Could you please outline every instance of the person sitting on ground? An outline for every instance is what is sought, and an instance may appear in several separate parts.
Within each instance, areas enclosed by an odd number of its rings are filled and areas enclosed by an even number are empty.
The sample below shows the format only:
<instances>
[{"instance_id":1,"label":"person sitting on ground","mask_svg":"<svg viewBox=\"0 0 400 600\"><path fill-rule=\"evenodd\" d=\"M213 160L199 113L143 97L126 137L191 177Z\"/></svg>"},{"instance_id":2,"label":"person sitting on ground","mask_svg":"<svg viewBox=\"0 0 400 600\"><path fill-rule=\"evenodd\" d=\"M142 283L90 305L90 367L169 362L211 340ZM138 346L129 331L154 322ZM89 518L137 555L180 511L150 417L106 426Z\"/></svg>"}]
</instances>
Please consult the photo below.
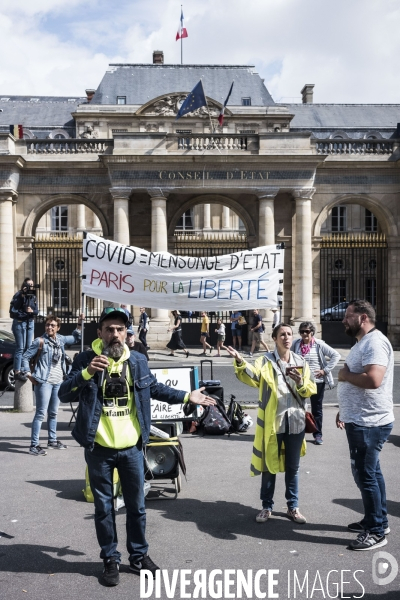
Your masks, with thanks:
<instances>
[{"instance_id":1,"label":"person sitting on ground","mask_svg":"<svg viewBox=\"0 0 400 600\"><path fill-rule=\"evenodd\" d=\"M130 571L139 575L142 570L151 572L153 576L159 569L148 555L148 545L145 534L146 524L146 513L144 495L144 478L143 447L149 440L151 417L151 398L170 404L190 403L206 405L216 404L214 399L202 393L205 387L189 392L181 391L158 382L150 370L146 358L141 354L129 349L125 342L128 317L122 308L110 306L104 309L100 317L97 331L98 337L93 343L90 351L80 353L73 363L71 371L61 385L59 395L61 401L67 403L80 401L72 436L84 448L91 489L94 497L95 517L94 522L98 541L101 548L100 558L105 562L101 582L108 587L118 585L121 555L117 548L118 543L113 498L113 471L117 468L123 491L126 510L126 544L129 556Z\"/></svg>"},{"instance_id":2,"label":"person sitting on ground","mask_svg":"<svg viewBox=\"0 0 400 600\"><path fill-rule=\"evenodd\" d=\"M211 355L213 348L210 344L207 343L207 337L209 337L209 319L206 312L204 311L202 312L201 313L202 321L201 325L201 329L200 344L201 342L203 348L203 352L199 355L206 355L206 352L207 348L208 348Z\"/></svg>"},{"instance_id":3,"label":"person sitting on ground","mask_svg":"<svg viewBox=\"0 0 400 600\"><path fill-rule=\"evenodd\" d=\"M272 336L276 345L274 351L265 354L257 359L254 365L245 361L241 355L230 346L227 351L234 359L234 366L236 377L245 384L259 389L259 402L251 468L251 475L262 475L260 496L262 503L262 510L256 515L256 522L265 523L273 513L276 473L285 471L285 482L288 517L298 524L306 523L306 518L300 513L298 501L298 486L300 457L306 453L305 434L305 420L306 404L304 399L316 393L316 387L307 362L301 357L290 352L293 336L291 325L280 323L274 330Z\"/></svg>"},{"instance_id":4,"label":"person sitting on ground","mask_svg":"<svg viewBox=\"0 0 400 600\"><path fill-rule=\"evenodd\" d=\"M135 333L133 328L131 325L127 330L127 332L126 343L129 348L129 349L134 350L145 356L148 361L150 359L149 358L146 347L139 341L136 341L135 337Z\"/></svg>"},{"instance_id":5,"label":"person sitting on ground","mask_svg":"<svg viewBox=\"0 0 400 600\"><path fill-rule=\"evenodd\" d=\"M269 352L269 348L263 339L263 335L265 330L262 320L262 316L260 314L258 309L254 309L253 312L254 317L253 322L251 329L252 333L252 344L251 349L248 356L253 356L253 355L257 342L262 345L267 352Z\"/></svg>"}]
</instances>

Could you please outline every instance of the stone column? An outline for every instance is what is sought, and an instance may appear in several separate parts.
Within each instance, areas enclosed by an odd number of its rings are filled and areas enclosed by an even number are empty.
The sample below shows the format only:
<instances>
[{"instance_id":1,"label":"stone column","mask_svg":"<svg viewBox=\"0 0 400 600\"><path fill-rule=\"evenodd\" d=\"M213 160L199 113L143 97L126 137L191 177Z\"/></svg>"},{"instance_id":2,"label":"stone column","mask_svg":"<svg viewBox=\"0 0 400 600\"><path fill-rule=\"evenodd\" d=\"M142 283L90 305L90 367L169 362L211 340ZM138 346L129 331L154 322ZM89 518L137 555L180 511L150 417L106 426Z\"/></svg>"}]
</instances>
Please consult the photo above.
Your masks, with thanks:
<instances>
[{"instance_id":1,"label":"stone column","mask_svg":"<svg viewBox=\"0 0 400 600\"><path fill-rule=\"evenodd\" d=\"M311 213L311 200L315 190L314 188L299 190L294 190L293 195L295 199L296 206L295 221L295 242L293 245L293 251L295 255L293 263L294 267L293 281L294 287L294 304L293 319L296 324L306 320L312 320L313 316L313 308L312 255L312 235L311 228L312 224Z\"/></svg>"},{"instance_id":2,"label":"stone column","mask_svg":"<svg viewBox=\"0 0 400 600\"><path fill-rule=\"evenodd\" d=\"M258 194L259 202L259 246L270 245L275 244L275 234L274 211L274 204L275 198L279 190L278 188L272 188L269 190L264 190Z\"/></svg>"},{"instance_id":3,"label":"stone column","mask_svg":"<svg viewBox=\"0 0 400 600\"><path fill-rule=\"evenodd\" d=\"M101 223L98 217L94 212L93 215L93 228L96 229L102 229Z\"/></svg>"},{"instance_id":4,"label":"stone column","mask_svg":"<svg viewBox=\"0 0 400 600\"><path fill-rule=\"evenodd\" d=\"M148 192L151 198L151 252L168 252L168 247L167 209L167 200L168 192L160 189L149 189ZM164 348L169 339L169 334L166 332L170 322L169 315L169 308L167 305L166 309L151 309L151 323L148 338L150 347L160 347Z\"/></svg>"},{"instance_id":5,"label":"stone column","mask_svg":"<svg viewBox=\"0 0 400 600\"><path fill-rule=\"evenodd\" d=\"M85 209L85 205L81 203L77 205L77 231L80 232L86 231L86 226Z\"/></svg>"},{"instance_id":6,"label":"stone column","mask_svg":"<svg viewBox=\"0 0 400 600\"><path fill-rule=\"evenodd\" d=\"M230 222L230 211L229 207L223 205L222 208L222 229L224 230L231 229Z\"/></svg>"},{"instance_id":7,"label":"stone column","mask_svg":"<svg viewBox=\"0 0 400 600\"><path fill-rule=\"evenodd\" d=\"M129 216L129 198L131 194L131 188L119 187L115 187L110 189L114 204L114 241L126 245L130 245Z\"/></svg>"},{"instance_id":8,"label":"stone column","mask_svg":"<svg viewBox=\"0 0 400 600\"><path fill-rule=\"evenodd\" d=\"M15 291L14 273L15 269L14 246L15 239L13 221L13 205L16 201L18 195L13 191L0 192L0 322L2 326L7 324L9 330L11 321L9 315L9 311L10 301Z\"/></svg>"},{"instance_id":9,"label":"stone column","mask_svg":"<svg viewBox=\"0 0 400 600\"><path fill-rule=\"evenodd\" d=\"M274 205L275 198L280 188L270 188L258 191L259 205L259 238L258 245L260 246L275 245L275 239ZM264 322L266 335L268 337L268 341L272 341L271 335L272 329L273 312L268 308L263 310L261 305L260 308L260 312Z\"/></svg>"},{"instance_id":10,"label":"stone column","mask_svg":"<svg viewBox=\"0 0 400 600\"><path fill-rule=\"evenodd\" d=\"M211 205L209 204L204 204L203 207L203 230L208 231L212 230L211 229Z\"/></svg>"}]
</instances>

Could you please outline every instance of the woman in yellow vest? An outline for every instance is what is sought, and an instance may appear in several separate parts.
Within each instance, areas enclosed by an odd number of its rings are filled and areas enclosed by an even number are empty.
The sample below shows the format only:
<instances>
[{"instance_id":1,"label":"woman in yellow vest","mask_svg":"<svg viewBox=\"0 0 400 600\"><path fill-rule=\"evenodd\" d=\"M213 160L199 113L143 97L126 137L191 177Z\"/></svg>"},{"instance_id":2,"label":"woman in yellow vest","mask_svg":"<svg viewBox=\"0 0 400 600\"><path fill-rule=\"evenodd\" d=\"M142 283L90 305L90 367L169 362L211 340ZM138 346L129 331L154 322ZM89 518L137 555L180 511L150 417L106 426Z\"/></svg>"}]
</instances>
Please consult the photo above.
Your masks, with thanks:
<instances>
[{"instance_id":1,"label":"woman in yellow vest","mask_svg":"<svg viewBox=\"0 0 400 600\"><path fill-rule=\"evenodd\" d=\"M231 347L227 347L229 354L235 359L234 364L235 372L238 379L249 386L259 388L259 402L256 428L251 466L251 475L262 475L260 498L262 502L262 510L256 515L256 521L260 523L266 522L271 515L274 504L273 499L277 472L285 472L285 480L288 517L297 523L305 523L307 519L299 512L298 501L298 474L300 459L306 452L305 433L305 399L316 393L316 385L307 363L302 357L290 351L294 335L291 326L281 322L274 329L272 335L276 345L274 351L266 353L255 361L254 365L247 363L239 353Z\"/></svg>"}]
</instances>

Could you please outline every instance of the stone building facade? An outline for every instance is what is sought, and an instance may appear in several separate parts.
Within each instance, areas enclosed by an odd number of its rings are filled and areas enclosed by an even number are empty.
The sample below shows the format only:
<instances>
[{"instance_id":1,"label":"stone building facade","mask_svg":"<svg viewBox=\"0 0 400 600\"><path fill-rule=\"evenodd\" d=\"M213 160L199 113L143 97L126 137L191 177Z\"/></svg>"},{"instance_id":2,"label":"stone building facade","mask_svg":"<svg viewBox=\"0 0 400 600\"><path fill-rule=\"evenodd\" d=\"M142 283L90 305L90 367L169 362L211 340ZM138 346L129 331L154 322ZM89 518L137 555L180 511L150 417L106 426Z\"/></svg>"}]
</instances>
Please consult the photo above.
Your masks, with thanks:
<instances>
[{"instance_id":1,"label":"stone building facade","mask_svg":"<svg viewBox=\"0 0 400 600\"><path fill-rule=\"evenodd\" d=\"M377 307L379 321L395 345L400 347L399 241L400 209L400 105L313 104L313 85L304 85L301 104L276 104L252 66L139 64L116 64L110 66L96 90L87 90L86 98L0 97L0 321L6 326L10 298L25 276L35 274L34 250L40 236L52 229L52 220L61 224L64 212L59 207L69 206L70 225L75 233L91 229L110 239L155 251L174 251L174 235L187 214L200 234L219 227L222 232L244 233L249 248L283 242L286 246L282 317L295 323L308 318L328 328L327 321L340 322L340 313L327 310L349 300L353 293L370 299ZM208 101L208 108L201 108L176 121L176 114L183 99L201 78ZM233 80L234 84L222 129L216 119ZM16 140L8 131L11 123L24 125L24 139ZM152 310L152 322L165 323L167 310Z\"/></svg>"}]
</instances>

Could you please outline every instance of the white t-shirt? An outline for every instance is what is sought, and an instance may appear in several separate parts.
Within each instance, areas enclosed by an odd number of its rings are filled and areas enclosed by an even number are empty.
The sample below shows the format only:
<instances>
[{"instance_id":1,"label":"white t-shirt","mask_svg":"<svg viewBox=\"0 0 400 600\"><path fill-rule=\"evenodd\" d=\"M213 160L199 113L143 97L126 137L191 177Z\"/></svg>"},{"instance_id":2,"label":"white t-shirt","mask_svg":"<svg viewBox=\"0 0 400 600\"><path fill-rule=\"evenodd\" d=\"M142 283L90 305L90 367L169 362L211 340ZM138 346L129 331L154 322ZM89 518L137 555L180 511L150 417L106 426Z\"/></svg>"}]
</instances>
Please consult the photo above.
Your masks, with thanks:
<instances>
[{"instance_id":1,"label":"white t-shirt","mask_svg":"<svg viewBox=\"0 0 400 600\"><path fill-rule=\"evenodd\" d=\"M353 423L357 425L371 427L385 425L394 422L393 403L393 384L394 356L391 344L387 338L378 330L374 330L363 337L351 350L346 360L347 365L352 373L363 373L365 366L370 364L385 366L386 371L382 382L378 389L363 389L348 382L338 382L338 396L340 420L346 423Z\"/></svg>"}]
</instances>

